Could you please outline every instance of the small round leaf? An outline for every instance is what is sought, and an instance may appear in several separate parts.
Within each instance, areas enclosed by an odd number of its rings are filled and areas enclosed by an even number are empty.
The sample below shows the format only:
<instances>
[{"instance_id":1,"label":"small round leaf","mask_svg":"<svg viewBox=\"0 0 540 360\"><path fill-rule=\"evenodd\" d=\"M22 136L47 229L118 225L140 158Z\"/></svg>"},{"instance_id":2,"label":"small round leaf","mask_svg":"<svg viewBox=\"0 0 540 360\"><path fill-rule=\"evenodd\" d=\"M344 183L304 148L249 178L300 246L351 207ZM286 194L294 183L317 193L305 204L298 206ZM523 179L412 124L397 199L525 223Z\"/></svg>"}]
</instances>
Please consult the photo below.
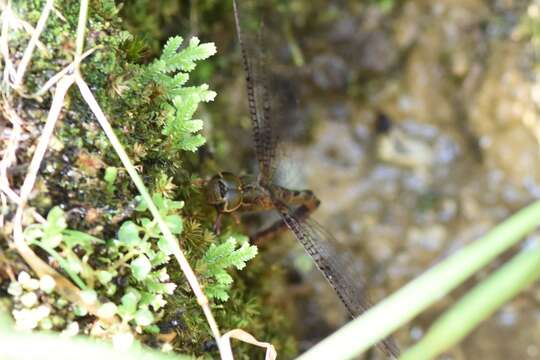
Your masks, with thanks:
<instances>
[{"instance_id":1,"label":"small round leaf","mask_svg":"<svg viewBox=\"0 0 540 360\"><path fill-rule=\"evenodd\" d=\"M125 221L121 226L118 232L118 240L126 245L133 245L140 242L139 233L139 228L134 222L130 221Z\"/></svg>"},{"instance_id":2,"label":"small round leaf","mask_svg":"<svg viewBox=\"0 0 540 360\"><path fill-rule=\"evenodd\" d=\"M131 262L131 268L133 276L138 280L141 281L145 279L151 271L152 267L150 260L144 255L141 255Z\"/></svg>"}]
</instances>

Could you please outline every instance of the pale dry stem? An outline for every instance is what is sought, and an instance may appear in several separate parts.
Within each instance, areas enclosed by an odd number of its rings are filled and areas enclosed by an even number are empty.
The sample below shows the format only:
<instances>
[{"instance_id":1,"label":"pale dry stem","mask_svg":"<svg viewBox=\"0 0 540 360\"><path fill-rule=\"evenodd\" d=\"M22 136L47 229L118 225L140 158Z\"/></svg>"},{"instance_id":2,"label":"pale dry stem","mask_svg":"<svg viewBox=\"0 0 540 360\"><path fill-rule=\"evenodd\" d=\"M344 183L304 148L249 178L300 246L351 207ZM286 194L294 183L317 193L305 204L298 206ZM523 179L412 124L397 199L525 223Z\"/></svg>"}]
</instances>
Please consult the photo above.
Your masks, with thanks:
<instances>
[{"instance_id":1,"label":"pale dry stem","mask_svg":"<svg viewBox=\"0 0 540 360\"><path fill-rule=\"evenodd\" d=\"M2 12L2 27L0 35L0 52L4 60L4 82L12 82L15 77L16 71L10 56L9 51L8 36L10 24L14 16L11 7L11 1L8 1Z\"/></svg>"},{"instance_id":2,"label":"pale dry stem","mask_svg":"<svg viewBox=\"0 0 540 360\"><path fill-rule=\"evenodd\" d=\"M9 147L4 154L1 165L1 179L3 193L10 195L17 207L13 220L13 236L14 246L21 256L40 278L47 274L55 279L57 285L56 289L60 295L77 305L87 309L90 314L97 314L99 302L88 304L83 301L79 289L63 276L38 257L28 245L24 239L23 228L23 217L26 205L34 186L41 163L46 152L56 124L63 106L64 98L68 90L74 82L74 75L63 77L58 83L47 119L30 164L19 195L12 191L7 180L7 166L13 161L14 152L18 146L21 130L21 120L14 110L9 106L9 101L4 97L4 112L13 125L12 134ZM12 13L9 2L4 8L2 15L3 22L0 43L1 50L6 64L10 63L8 43L9 20ZM13 72L8 72L9 78L3 79L8 83L13 77ZM35 46L35 43L27 46ZM41 220L40 216L36 217Z\"/></svg>"},{"instance_id":3,"label":"pale dry stem","mask_svg":"<svg viewBox=\"0 0 540 360\"><path fill-rule=\"evenodd\" d=\"M20 203L20 196L12 190L8 180L7 171L8 168L16 163L16 152L21 136L22 131L21 124L21 120L9 104L6 98L4 96L3 101L4 108L3 111L5 116L12 124L6 148L4 150L2 159L0 162L0 190L8 197L10 201L16 204Z\"/></svg>"},{"instance_id":4,"label":"pale dry stem","mask_svg":"<svg viewBox=\"0 0 540 360\"><path fill-rule=\"evenodd\" d=\"M19 29L21 28L29 34L34 34L35 29L32 25L22 19L19 19L12 11L11 16L12 14L11 20L11 24L14 29ZM37 40L36 46L38 47L40 51L47 55L50 54L45 46L41 41ZM0 1L0 10L3 12L7 5L8 5L6 1Z\"/></svg>"},{"instance_id":5,"label":"pale dry stem","mask_svg":"<svg viewBox=\"0 0 540 360\"><path fill-rule=\"evenodd\" d=\"M44 28L49 15L53 7L54 0L47 0L46 4L45 4L35 29L32 34L31 38L25 50L16 72L14 82L14 87L17 88L21 85L24 75L32 57L35 48L39 39L39 37Z\"/></svg>"},{"instance_id":6,"label":"pale dry stem","mask_svg":"<svg viewBox=\"0 0 540 360\"><path fill-rule=\"evenodd\" d=\"M216 340L221 353L222 359L232 359L232 354L227 354L222 348L221 336L216 322L211 311L208 300L201 288L196 276L180 248L176 239L167 226L159 214L159 212L151 200L138 174L115 134L107 119L86 83L79 74L77 76L76 81L82 96L95 116L99 123L121 160L124 166L141 194L149 199L147 202L149 209L152 213L162 233L169 243L173 250L174 255L196 297L199 304L203 310L213 335Z\"/></svg>"},{"instance_id":7,"label":"pale dry stem","mask_svg":"<svg viewBox=\"0 0 540 360\"><path fill-rule=\"evenodd\" d=\"M49 142L51 138L62 108L65 95L67 91L74 81L73 76L62 79L58 84L48 116L47 121L43 129L33 156L26 176L20 191L20 200L13 221L13 237L15 247L21 256L40 278L46 275L52 276L55 280L57 285L56 289L60 295L72 302L85 308L92 314L97 314L99 303L89 304L84 303L80 295L80 290L68 280L51 267L35 254L24 239L23 229L22 225L24 210L36 180L40 165L47 150Z\"/></svg>"},{"instance_id":8,"label":"pale dry stem","mask_svg":"<svg viewBox=\"0 0 540 360\"><path fill-rule=\"evenodd\" d=\"M62 78L67 75L69 71L73 69L73 63L64 68L52 77L35 93L29 96L29 98L34 98L41 101L41 96L43 95ZM90 55L100 47L95 47L86 51L80 56L80 62Z\"/></svg>"}]
</instances>

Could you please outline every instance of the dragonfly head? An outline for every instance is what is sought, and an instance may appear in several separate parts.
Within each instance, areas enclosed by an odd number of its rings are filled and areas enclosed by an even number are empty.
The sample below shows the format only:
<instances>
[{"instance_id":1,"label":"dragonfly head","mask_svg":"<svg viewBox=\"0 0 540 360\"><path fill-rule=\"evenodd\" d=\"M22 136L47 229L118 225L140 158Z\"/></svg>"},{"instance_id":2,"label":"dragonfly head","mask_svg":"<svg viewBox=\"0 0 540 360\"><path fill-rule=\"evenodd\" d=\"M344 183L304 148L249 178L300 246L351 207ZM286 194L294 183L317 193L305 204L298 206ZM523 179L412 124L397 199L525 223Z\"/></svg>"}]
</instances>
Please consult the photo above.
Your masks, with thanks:
<instances>
[{"instance_id":1,"label":"dragonfly head","mask_svg":"<svg viewBox=\"0 0 540 360\"><path fill-rule=\"evenodd\" d=\"M216 175L208 182L206 191L208 203L217 207L220 212L232 212L238 209L242 203L243 198L242 185L240 178L231 173L223 172Z\"/></svg>"}]
</instances>

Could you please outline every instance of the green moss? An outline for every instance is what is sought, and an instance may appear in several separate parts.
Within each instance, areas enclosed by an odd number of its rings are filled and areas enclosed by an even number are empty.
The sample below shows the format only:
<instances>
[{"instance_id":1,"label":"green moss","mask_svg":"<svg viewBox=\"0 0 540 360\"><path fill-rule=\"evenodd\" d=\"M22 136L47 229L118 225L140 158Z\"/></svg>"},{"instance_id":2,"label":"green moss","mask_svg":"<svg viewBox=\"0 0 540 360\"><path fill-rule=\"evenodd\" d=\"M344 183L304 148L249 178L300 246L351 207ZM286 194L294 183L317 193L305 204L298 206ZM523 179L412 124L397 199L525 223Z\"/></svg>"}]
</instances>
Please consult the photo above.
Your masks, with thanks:
<instances>
[{"instance_id":1,"label":"green moss","mask_svg":"<svg viewBox=\"0 0 540 360\"><path fill-rule=\"evenodd\" d=\"M203 122L193 118L199 103L214 98L208 87L190 79L190 72L199 64L205 64L195 78L210 81L215 67L201 61L214 52L208 44L200 44L195 40L172 38L161 54L159 45L167 35L161 25L169 22L184 8L172 1L151 2L143 1L125 2L122 15L134 15L127 22L121 19L114 1L91 1L84 49L96 49L82 62L81 71L131 158L142 170L145 182L150 191L167 198L185 201L185 207L174 216L181 216L181 244L191 264L203 263L211 244L219 242L211 232L215 213L206 203L200 188L192 180L200 177L201 163L190 152L196 150L204 141L199 132ZM91 267L96 274L71 276L96 291L100 298L128 307L130 299L123 299L130 287L136 288L147 276L144 259L126 260L130 271L110 267L125 255L123 248L111 245L125 235L127 224L143 225L148 214L133 211L136 191L120 162L77 89L73 87L68 94L55 136L41 169L35 195L29 204L44 216L56 205L53 215L60 211L65 222L49 238L35 235L35 242L50 241L39 251L73 256L71 264L78 261ZM288 335L289 324L284 312L278 312L266 302L272 297L272 289L265 288L265 278L276 276L258 259L242 271L226 269L234 281L227 301L219 301L213 306L219 325L224 331L240 327L262 340L272 342L286 358L295 352L295 345ZM35 94L51 76L70 64L74 51L79 2L67 0L57 7L63 18L52 12L40 40L47 50L36 50L25 78L22 93ZM166 310L152 315L141 312L135 317L141 322L165 322L181 314L182 327L174 341L176 351L212 358L215 354L210 345L211 336L205 319L183 275L174 262L168 262L167 271L178 287L173 295L167 298ZM20 145L17 162L25 166L29 163L36 140L47 117L52 97L50 90L36 99L29 99L3 86L5 98L24 120L27 136ZM14 2L16 16L32 24L36 24L45 1ZM30 36L22 30L13 30L10 35L9 48L13 59L20 59ZM67 307L58 305L62 299L43 295L55 309L50 319L82 320ZM203 16L222 16L223 2L203 1L197 6ZM246 345L238 345L238 358L251 358L261 351ZM151 346L158 343L154 328L149 328L139 338ZM11 178L14 189L20 187L26 171L22 171ZM142 18L140 8L154 6L154 12ZM159 247L159 233L145 251ZM211 286L214 276L202 276L203 285ZM0 248L7 249L7 231L0 240ZM81 322L82 332L88 332L91 322ZM60 262L59 268L68 277L67 265ZM89 241L68 243L70 236ZM136 36L123 29L127 23ZM64 245L57 245L58 236L63 237ZM143 40L140 34L147 31L148 37ZM228 226L223 226L225 234L231 231ZM61 330L65 322L53 328ZM146 283L147 288L157 284ZM24 268L20 263L15 269ZM115 281L114 289L109 283Z\"/></svg>"}]
</instances>

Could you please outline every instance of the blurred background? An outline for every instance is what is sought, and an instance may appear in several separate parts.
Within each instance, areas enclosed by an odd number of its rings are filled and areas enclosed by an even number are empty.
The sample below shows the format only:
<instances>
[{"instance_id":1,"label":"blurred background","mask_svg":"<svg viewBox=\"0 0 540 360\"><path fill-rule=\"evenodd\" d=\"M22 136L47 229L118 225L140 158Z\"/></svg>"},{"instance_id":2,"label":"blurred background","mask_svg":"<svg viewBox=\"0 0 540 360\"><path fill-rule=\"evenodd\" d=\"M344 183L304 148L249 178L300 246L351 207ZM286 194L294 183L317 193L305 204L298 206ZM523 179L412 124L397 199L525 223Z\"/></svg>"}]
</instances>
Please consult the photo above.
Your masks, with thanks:
<instances>
[{"instance_id":1,"label":"blurred background","mask_svg":"<svg viewBox=\"0 0 540 360\"><path fill-rule=\"evenodd\" d=\"M442 259L482 235L512 213L540 197L540 118L537 113L540 105L539 57L540 41L540 2L504 0L371 1L269 0L271 15L279 18L280 29L268 29L268 52L280 63L269 66L280 80L282 95L290 100L279 111L285 114L281 137L286 140L284 181L294 187L313 189L323 203L314 216L357 258L374 302L388 295ZM157 1L149 5L161 9L141 20L131 5L124 18L140 32L143 19L162 32L153 36L157 39L187 31L217 45L218 53L211 64L200 67L198 76L218 92L217 100L204 109L205 135L210 141L203 157L222 169L250 172L255 166L244 84L230 1L196 0L189 2ZM329 286L290 235L267 246L262 255L267 263L284 265L290 284L275 295L290 303L301 351L306 349L347 321L345 313ZM540 286L535 286L505 306L442 358L449 359L540 359ZM406 346L417 341L438 315L499 263L495 263L395 334L399 343ZM540 240L535 233L519 246L528 246ZM503 262L519 249L514 249L498 261Z\"/></svg>"}]
</instances>

